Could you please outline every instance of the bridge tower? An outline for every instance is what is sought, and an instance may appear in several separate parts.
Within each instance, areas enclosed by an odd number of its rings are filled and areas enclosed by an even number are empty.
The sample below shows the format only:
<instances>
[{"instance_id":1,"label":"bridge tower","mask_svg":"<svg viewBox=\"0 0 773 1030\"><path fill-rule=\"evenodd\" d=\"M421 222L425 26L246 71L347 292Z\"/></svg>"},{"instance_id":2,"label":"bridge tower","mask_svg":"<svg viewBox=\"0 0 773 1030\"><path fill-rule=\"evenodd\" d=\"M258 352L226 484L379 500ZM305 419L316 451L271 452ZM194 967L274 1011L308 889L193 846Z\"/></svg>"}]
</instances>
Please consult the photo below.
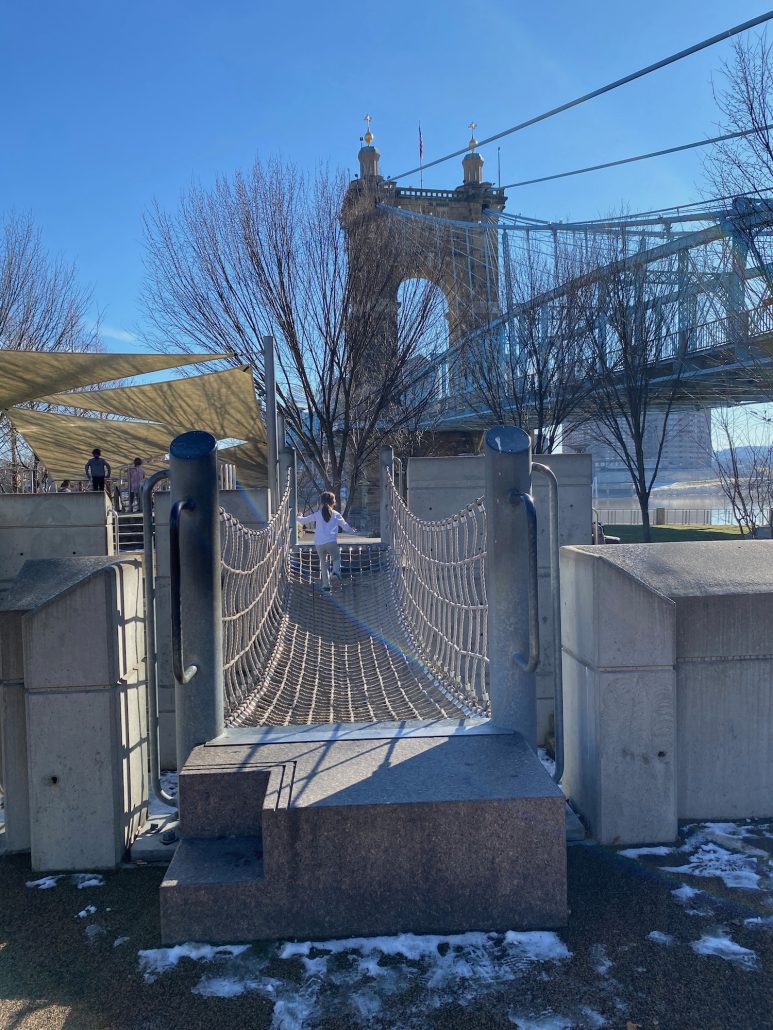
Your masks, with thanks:
<instances>
[{"instance_id":1,"label":"bridge tower","mask_svg":"<svg viewBox=\"0 0 773 1030\"><path fill-rule=\"evenodd\" d=\"M472 135L463 162L463 183L454 189L444 190L402 186L379 174L380 152L375 145L368 118L368 125L359 154L359 176L351 182L344 201L342 216L348 235L367 253L349 262L352 267L367 267L369 263L384 259L384 244L411 249L404 274L396 261L392 295L384 301L396 304L400 283L410 275L429 280L443 291L448 307L449 345L453 344L467 333L496 319L500 315L497 235L495 225L507 202L504 191L483 178L484 158L476 151L477 141ZM387 206L446 220L452 224L422 223L418 219L401 235L368 234L354 231L365 219L384 218Z\"/></svg>"}]
</instances>

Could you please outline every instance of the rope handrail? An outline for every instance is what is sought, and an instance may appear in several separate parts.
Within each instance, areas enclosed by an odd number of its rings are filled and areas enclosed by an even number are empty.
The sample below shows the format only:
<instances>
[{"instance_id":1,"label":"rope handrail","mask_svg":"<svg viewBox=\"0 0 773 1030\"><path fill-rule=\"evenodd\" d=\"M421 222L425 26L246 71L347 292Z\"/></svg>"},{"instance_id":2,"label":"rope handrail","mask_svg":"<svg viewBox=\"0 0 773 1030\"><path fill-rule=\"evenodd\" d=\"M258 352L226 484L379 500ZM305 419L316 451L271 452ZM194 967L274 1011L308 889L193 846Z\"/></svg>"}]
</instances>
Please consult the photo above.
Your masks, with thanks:
<instances>
[{"instance_id":1,"label":"rope handrail","mask_svg":"<svg viewBox=\"0 0 773 1030\"><path fill-rule=\"evenodd\" d=\"M398 610L405 629L422 658L452 693L470 709L486 713L490 709L487 682L488 669L487 604L485 577L487 534L484 498L479 498L452 515L440 520L423 520L409 510L396 488L392 476L387 473L387 523L382 532L392 552L392 583Z\"/></svg>"},{"instance_id":2,"label":"rope handrail","mask_svg":"<svg viewBox=\"0 0 773 1030\"><path fill-rule=\"evenodd\" d=\"M232 721L246 702L270 659L283 616L288 582L288 562L290 547L290 485L289 480L276 512L265 527L257 530L244 527L234 515L220 508L224 694L226 722Z\"/></svg>"}]
</instances>

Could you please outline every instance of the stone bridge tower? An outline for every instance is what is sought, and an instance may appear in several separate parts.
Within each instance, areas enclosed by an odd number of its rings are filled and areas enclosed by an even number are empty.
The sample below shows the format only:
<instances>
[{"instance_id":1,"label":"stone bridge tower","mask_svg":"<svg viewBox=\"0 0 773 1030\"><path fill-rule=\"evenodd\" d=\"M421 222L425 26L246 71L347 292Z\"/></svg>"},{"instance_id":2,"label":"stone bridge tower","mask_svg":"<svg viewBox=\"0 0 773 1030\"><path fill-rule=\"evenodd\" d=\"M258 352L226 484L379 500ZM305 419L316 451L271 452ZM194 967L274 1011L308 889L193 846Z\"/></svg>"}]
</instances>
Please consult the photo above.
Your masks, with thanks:
<instances>
[{"instance_id":1,"label":"stone bridge tower","mask_svg":"<svg viewBox=\"0 0 773 1030\"><path fill-rule=\"evenodd\" d=\"M496 222L506 203L505 192L483 178L483 157L476 151L477 141L472 136L463 162L463 183L452 190L438 190L402 186L381 176L379 169L380 154L369 126L358 155L360 175L351 182L344 201L342 219L352 244L367 251L363 259L349 261L352 266L368 267L369 263L385 260L384 246L411 245L410 273L401 274L398 260L395 264L394 283L388 292L393 295L384 301L397 307L397 293L401 282L408 274L429 280L443 291L448 307L449 345L453 344L475 329L497 318L500 313L498 254ZM382 206L392 206L418 214L447 220L454 224L442 225L417 219L407 226L403 234L390 237L375 230L375 219L386 217ZM362 219L368 219L374 228L372 233L353 230L355 225L362 230Z\"/></svg>"}]
</instances>

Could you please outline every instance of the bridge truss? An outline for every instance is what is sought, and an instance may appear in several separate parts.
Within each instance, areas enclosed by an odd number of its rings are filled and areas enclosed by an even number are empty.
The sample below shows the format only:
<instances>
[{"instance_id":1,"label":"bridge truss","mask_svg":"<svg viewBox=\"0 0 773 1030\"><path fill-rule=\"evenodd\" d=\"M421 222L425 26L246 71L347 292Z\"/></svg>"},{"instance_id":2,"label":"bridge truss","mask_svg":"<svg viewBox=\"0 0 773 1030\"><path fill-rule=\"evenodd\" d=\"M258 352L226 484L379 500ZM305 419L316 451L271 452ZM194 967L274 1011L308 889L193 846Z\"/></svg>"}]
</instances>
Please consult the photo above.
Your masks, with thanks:
<instances>
[{"instance_id":1,"label":"bridge truss","mask_svg":"<svg viewBox=\"0 0 773 1030\"><path fill-rule=\"evenodd\" d=\"M385 204L381 207L410 226L416 245L443 257L444 276L437 282L447 296L450 312L481 310L481 297L487 317L472 328L460 317L449 317L449 348L431 357L438 381L439 407L443 426L472 428L486 423L486 412L469 400L476 387L465 370L464 355L475 355L479 340L493 341L504 362L520 351L524 322L538 320L545 339L562 330L568 298L582 288L591 290L621 270L640 275L645 306L659 308L662 336L649 373L653 384L678 407L704 407L769 401L773 395L773 201L739 197L730 202L690 206L581 222L553 222L496 212L476 223L449 220ZM438 266L437 256L428 265Z\"/></svg>"}]
</instances>

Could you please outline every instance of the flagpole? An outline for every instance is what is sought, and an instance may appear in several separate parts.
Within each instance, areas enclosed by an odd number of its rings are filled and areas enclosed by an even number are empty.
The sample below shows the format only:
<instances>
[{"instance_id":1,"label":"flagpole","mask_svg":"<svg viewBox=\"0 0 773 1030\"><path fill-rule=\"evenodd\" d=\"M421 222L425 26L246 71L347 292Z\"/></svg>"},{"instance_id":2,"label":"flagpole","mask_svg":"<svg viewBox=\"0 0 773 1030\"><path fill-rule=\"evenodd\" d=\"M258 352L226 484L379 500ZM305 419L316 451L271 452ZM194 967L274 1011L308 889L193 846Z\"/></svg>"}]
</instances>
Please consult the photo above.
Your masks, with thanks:
<instances>
[{"instance_id":1,"label":"flagpole","mask_svg":"<svg viewBox=\"0 0 773 1030\"><path fill-rule=\"evenodd\" d=\"M419 133L419 150L420 172L420 188L423 189L423 142L420 122L418 123Z\"/></svg>"}]
</instances>

